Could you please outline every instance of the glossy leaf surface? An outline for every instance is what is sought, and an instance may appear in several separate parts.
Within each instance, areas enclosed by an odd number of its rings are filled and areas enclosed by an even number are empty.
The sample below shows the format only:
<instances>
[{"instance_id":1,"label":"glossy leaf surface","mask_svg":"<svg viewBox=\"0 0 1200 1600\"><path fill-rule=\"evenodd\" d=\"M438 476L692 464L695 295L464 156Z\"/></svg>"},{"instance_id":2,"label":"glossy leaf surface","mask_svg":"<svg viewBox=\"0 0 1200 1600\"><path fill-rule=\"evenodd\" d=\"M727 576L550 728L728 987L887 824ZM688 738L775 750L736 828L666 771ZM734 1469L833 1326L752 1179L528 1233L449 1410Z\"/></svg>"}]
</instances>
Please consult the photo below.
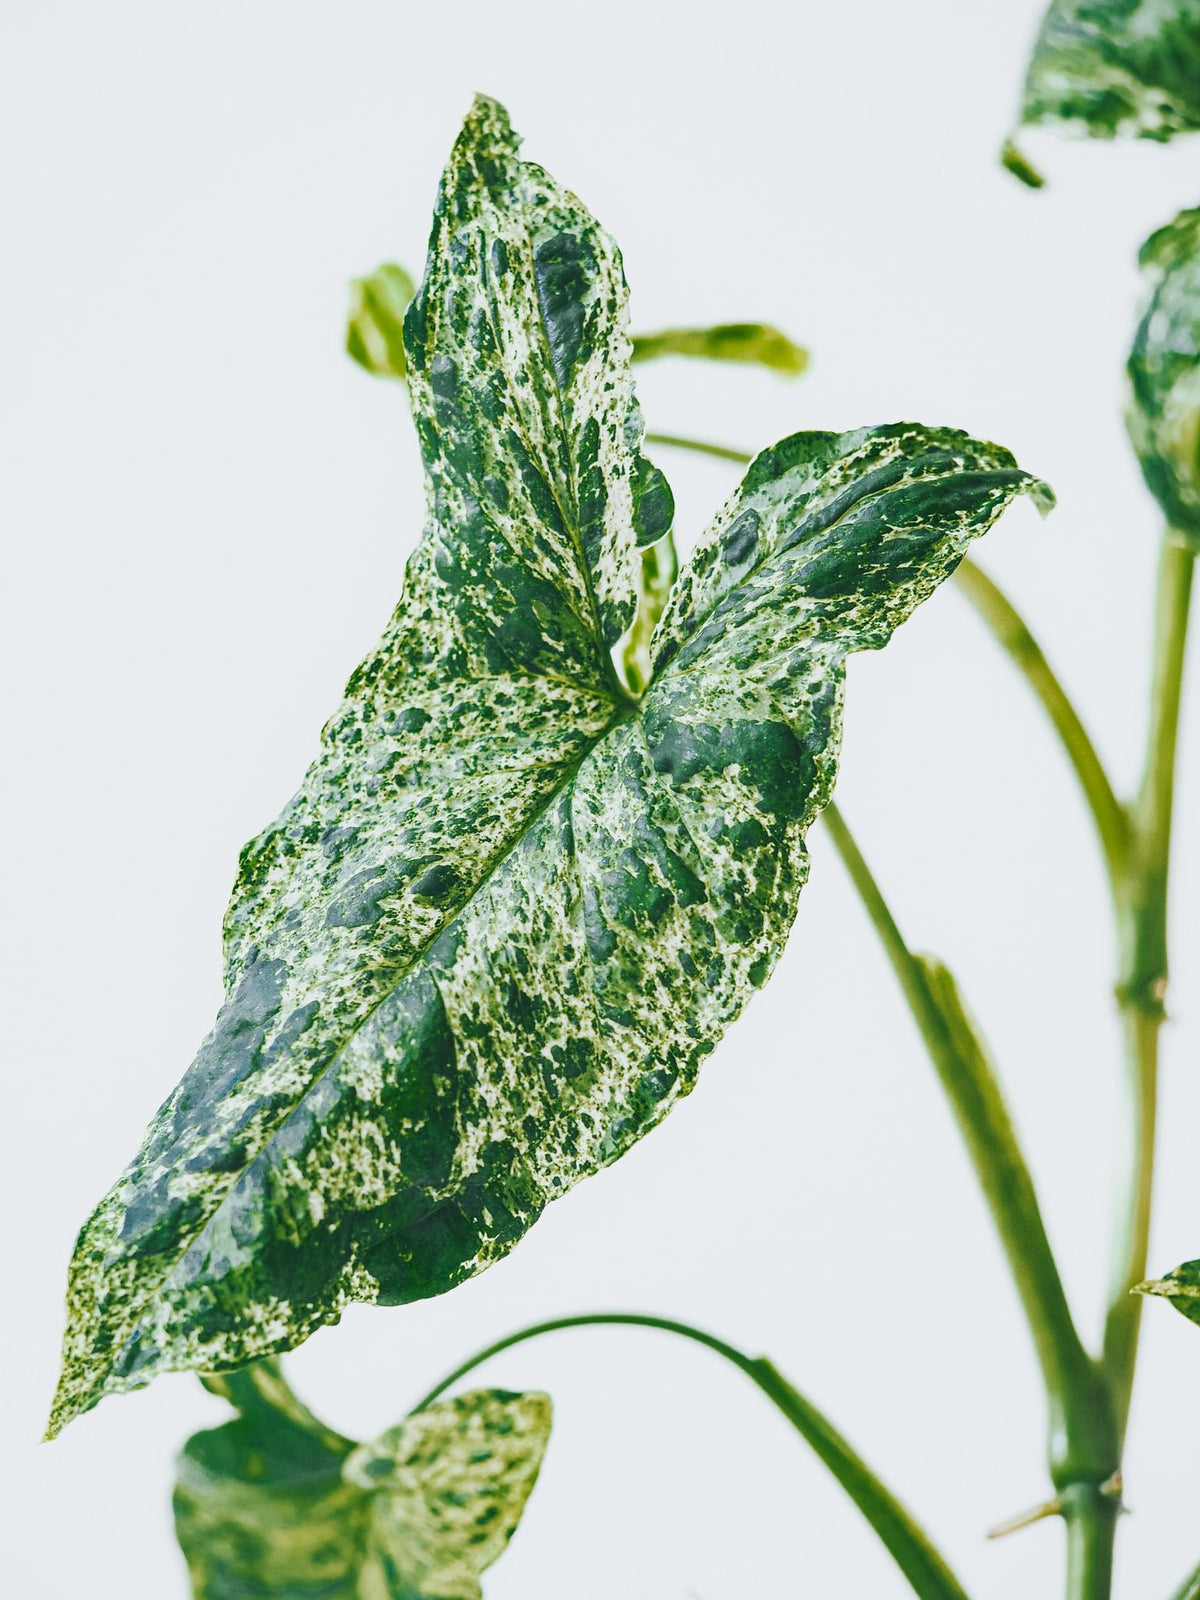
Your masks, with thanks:
<instances>
[{"instance_id":1,"label":"glossy leaf surface","mask_svg":"<svg viewBox=\"0 0 1200 1600\"><path fill-rule=\"evenodd\" d=\"M780 954L808 867L803 838L835 779L846 655L881 646L1016 495L1042 489L1000 448L918 424L795 436L758 456L673 590L651 644L654 678L639 701L628 696L612 664L633 621L640 547L663 535L671 494L638 450L640 423L629 376L623 278L616 249L574 198L521 160L502 110L482 100L468 119L442 183L426 279L406 321L409 383L428 476L428 520L385 639L357 670L297 796L245 852L227 920L227 1002L194 1064L159 1114L139 1155L82 1232L73 1264L64 1372L52 1427L111 1393L179 1368L229 1369L295 1345L354 1300L395 1304L442 1292L505 1255L555 1196L618 1157L665 1115Z\"/></svg>"},{"instance_id":2,"label":"glossy leaf surface","mask_svg":"<svg viewBox=\"0 0 1200 1600\"><path fill-rule=\"evenodd\" d=\"M1148 486L1157 499L1169 525L1195 549L1200 549L1200 210L1188 210L1150 237L1139 258L1150 287L1148 304L1138 328L1128 366L1130 388L1126 422Z\"/></svg>"},{"instance_id":3,"label":"glossy leaf surface","mask_svg":"<svg viewBox=\"0 0 1200 1600\"><path fill-rule=\"evenodd\" d=\"M268 1363L266 1372L243 1372L213 1386L239 1408L237 1418L190 1438L179 1460L174 1502L177 1536L187 1562L196 1600L479 1600L479 1575L499 1557L516 1529L541 1465L551 1426L551 1403L546 1395L477 1390L418 1413L371 1444L357 1445L325 1429L302 1407L292 1417L277 1411L256 1386L274 1376Z\"/></svg>"},{"instance_id":4,"label":"glossy leaf surface","mask_svg":"<svg viewBox=\"0 0 1200 1600\"><path fill-rule=\"evenodd\" d=\"M1054 0L1043 21L1027 74L1021 112L1022 123L1050 125L1066 133L1096 137L1142 137L1161 141L1200 128L1200 0Z\"/></svg>"}]
</instances>

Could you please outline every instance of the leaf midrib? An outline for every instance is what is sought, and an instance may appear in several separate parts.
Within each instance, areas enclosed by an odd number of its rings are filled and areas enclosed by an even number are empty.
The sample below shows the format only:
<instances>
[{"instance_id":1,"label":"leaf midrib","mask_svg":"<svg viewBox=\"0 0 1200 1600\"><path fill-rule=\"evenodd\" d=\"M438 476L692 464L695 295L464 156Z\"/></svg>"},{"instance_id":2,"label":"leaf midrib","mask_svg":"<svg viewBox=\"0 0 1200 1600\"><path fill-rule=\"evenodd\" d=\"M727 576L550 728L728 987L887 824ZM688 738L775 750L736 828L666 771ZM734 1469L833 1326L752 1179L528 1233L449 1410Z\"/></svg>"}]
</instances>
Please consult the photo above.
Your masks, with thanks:
<instances>
[{"instance_id":1,"label":"leaf midrib","mask_svg":"<svg viewBox=\"0 0 1200 1600\"><path fill-rule=\"evenodd\" d=\"M567 420L567 407L553 359L537 267L533 235L525 219L528 213L526 164L515 146L504 153L517 169L514 186L521 194L521 226L532 268L532 282L538 310L537 325L543 356L543 371L549 369L559 412L559 430L568 443L568 480L573 503L569 510L562 505L551 474L547 486L558 509L573 545L590 607L593 633L600 646L599 652L602 668L619 698L626 698L605 639L592 572L584 550L578 512L577 464ZM485 301L489 322L497 350L503 349L494 312L497 296L490 251L482 247L480 255L486 287ZM523 441L533 460L537 457L520 404L514 406ZM474 165L477 181L490 206L498 208L478 166ZM517 397L508 381L507 364L503 363L507 389L515 402ZM480 218L478 224L481 240L488 238ZM636 551L636 537L631 526L632 543ZM636 455L636 450L630 450L630 460ZM614 242L610 241L613 251L618 250Z\"/></svg>"},{"instance_id":2,"label":"leaf midrib","mask_svg":"<svg viewBox=\"0 0 1200 1600\"><path fill-rule=\"evenodd\" d=\"M312 1079L249 1162L229 1176L229 1180L218 1201L200 1229L190 1237L161 1278L162 1287L167 1287L184 1258L216 1221L234 1188L266 1155L294 1117L338 1063L347 1048L403 981L424 961L433 945L452 927L513 852L573 784L584 763L608 736L630 719L640 718L640 707L628 702L615 708L617 713L584 747L565 772L562 780L532 814L521 831L490 858L489 863L452 915L442 922L415 950L391 982L336 1047L326 1063ZM143 1324L141 1310L129 1336L134 1338Z\"/></svg>"}]
</instances>

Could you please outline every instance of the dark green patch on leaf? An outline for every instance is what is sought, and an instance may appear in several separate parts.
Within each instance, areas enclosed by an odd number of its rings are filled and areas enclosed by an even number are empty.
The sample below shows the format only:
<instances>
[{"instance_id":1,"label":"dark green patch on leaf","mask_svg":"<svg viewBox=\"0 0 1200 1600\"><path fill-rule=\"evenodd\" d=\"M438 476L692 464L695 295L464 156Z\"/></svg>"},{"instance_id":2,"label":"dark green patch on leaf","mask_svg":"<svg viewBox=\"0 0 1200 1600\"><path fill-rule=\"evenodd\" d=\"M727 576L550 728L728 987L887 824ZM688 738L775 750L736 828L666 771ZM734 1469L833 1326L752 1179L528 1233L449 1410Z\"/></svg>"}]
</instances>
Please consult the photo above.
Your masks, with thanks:
<instances>
[{"instance_id":1,"label":"dark green patch on leaf","mask_svg":"<svg viewBox=\"0 0 1200 1600\"><path fill-rule=\"evenodd\" d=\"M1169 526L1193 548L1200 550L1200 209L1181 212L1172 223L1157 231L1144 246L1139 257L1151 292L1127 363L1130 386L1127 425L1148 486L1160 504Z\"/></svg>"}]
</instances>

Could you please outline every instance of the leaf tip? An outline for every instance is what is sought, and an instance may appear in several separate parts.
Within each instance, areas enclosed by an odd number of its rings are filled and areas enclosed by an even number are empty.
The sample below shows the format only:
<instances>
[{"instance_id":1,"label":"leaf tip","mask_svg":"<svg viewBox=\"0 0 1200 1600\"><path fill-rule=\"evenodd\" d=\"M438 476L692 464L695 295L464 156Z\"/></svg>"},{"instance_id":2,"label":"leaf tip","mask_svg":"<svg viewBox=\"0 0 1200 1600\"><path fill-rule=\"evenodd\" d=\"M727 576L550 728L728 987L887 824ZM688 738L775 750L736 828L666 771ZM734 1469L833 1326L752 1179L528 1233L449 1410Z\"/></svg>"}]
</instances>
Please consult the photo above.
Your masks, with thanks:
<instances>
[{"instance_id":1,"label":"leaf tip","mask_svg":"<svg viewBox=\"0 0 1200 1600\"><path fill-rule=\"evenodd\" d=\"M1186 1289L1181 1290L1181 1285L1170 1279L1162 1280L1146 1280L1131 1287L1128 1293L1148 1297L1158 1297L1170 1300L1184 1297Z\"/></svg>"},{"instance_id":2,"label":"leaf tip","mask_svg":"<svg viewBox=\"0 0 1200 1600\"><path fill-rule=\"evenodd\" d=\"M1045 517L1057 507L1057 498L1053 489L1046 481L1039 478L1031 477L1028 482L1026 487L1032 501L1040 516Z\"/></svg>"},{"instance_id":3,"label":"leaf tip","mask_svg":"<svg viewBox=\"0 0 1200 1600\"><path fill-rule=\"evenodd\" d=\"M1011 137L1006 139L1001 149L1000 156L1001 165L1013 176L1025 186L1035 190L1045 187L1046 179L1025 156Z\"/></svg>"}]
</instances>

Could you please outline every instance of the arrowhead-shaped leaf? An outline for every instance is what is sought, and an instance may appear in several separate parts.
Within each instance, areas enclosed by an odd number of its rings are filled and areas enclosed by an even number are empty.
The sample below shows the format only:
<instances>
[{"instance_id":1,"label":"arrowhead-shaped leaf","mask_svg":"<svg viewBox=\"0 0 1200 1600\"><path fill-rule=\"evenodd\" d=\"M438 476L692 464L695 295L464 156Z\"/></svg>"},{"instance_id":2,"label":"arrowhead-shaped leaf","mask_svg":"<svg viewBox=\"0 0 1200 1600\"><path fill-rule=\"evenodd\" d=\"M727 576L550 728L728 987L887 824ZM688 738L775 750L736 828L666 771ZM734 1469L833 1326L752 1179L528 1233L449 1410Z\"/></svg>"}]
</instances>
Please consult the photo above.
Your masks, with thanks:
<instances>
[{"instance_id":1,"label":"arrowhead-shaped leaf","mask_svg":"<svg viewBox=\"0 0 1200 1600\"><path fill-rule=\"evenodd\" d=\"M499 1557L516 1529L541 1465L552 1424L548 1396L479 1390L429 1407L369 1444L358 1446L324 1428L300 1406L287 1416L259 1394L255 1384L278 1377L269 1363L264 1371L239 1373L218 1388L240 1411L236 1419L191 1437L179 1459L174 1504L177 1536L186 1559L196 1600L467 1600L479 1600L479 1575Z\"/></svg>"},{"instance_id":2,"label":"arrowhead-shaped leaf","mask_svg":"<svg viewBox=\"0 0 1200 1600\"><path fill-rule=\"evenodd\" d=\"M624 286L617 249L574 198L522 160L501 108L481 100L468 118L442 183L425 282L407 318L408 379L428 476L428 520L384 640L355 673L297 796L245 852L227 921L227 1004L126 1174L83 1229L73 1262L64 1371L52 1427L111 1393L179 1368L229 1369L296 1344L354 1300L395 1304L442 1292L505 1255L553 1198L623 1153L693 1087L699 1065L779 957L808 867L803 837L834 783L846 655L880 646L1017 494L1041 488L1002 450L953 431L903 424L846 434L802 433L759 455L673 591L652 642L656 676L640 701L625 693L612 661L633 621L640 545L663 533L670 492L638 451L640 423L629 378Z\"/></svg>"},{"instance_id":3,"label":"arrowhead-shaped leaf","mask_svg":"<svg viewBox=\"0 0 1200 1600\"><path fill-rule=\"evenodd\" d=\"M1126 422L1148 486L1159 502L1169 525L1195 549L1200 550L1200 211L1182 211L1173 222L1154 233L1144 246L1139 257L1150 287L1150 297L1136 335L1128 366L1131 389Z\"/></svg>"},{"instance_id":4,"label":"arrowhead-shaped leaf","mask_svg":"<svg viewBox=\"0 0 1200 1600\"><path fill-rule=\"evenodd\" d=\"M1054 0L1044 18L1027 74L1021 112L1022 123L1055 126L1065 133L1098 137L1140 137L1163 141L1179 133L1200 129L1200 0Z\"/></svg>"}]
</instances>

